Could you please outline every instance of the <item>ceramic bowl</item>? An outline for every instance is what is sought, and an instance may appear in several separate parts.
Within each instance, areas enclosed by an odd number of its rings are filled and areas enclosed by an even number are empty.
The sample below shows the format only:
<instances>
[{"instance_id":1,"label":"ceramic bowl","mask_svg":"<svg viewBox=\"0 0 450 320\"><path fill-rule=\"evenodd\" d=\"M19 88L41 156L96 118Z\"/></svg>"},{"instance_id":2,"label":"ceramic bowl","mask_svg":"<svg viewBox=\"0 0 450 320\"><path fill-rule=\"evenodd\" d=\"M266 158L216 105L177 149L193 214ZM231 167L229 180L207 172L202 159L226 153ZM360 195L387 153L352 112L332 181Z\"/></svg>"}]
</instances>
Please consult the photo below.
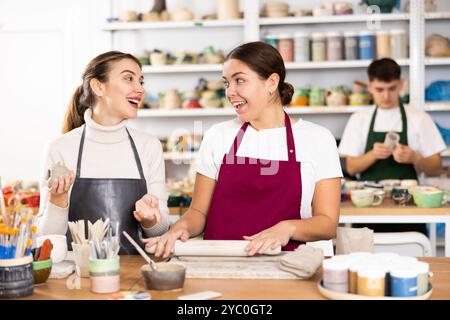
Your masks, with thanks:
<instances>
[{"instance_id":1,"label":"ceramic bowl","mask_svg":"<svg viewBox=\"0 0 450 320\"><path fill-rule=\"evenodd\" d=\"M442 206L448 201L449 197L449 192L441 190L437 188L431 187L423 186L421 187L410 188L410 192L413 196L414 202L418 207L431 208L437 208Z\"/></svg>"},{"instance_id":2,"label":"ceramic bowl","mask_svg":"<svg viewBox=\"0 0 450 320\"><path fill-rule=\"evenodd\" d=\"M33 261L32 266L33 264L33 271L34 283L37 284L45 283L48 279L50 275L52 267L52 260L50 257L50 259L38 261Z\"/></svg>"},{"instance_id":3,"label":"ceramic bowl","mask_svg":"<svg viewBox=\"0 0 450 320\"><path fill-rule=\"evenodd\" d=\"M147 264L142 266L140 270L143 277L144 285L146 289L153 290L169 290L182 289L184 285L186 269L183 265L174 263L166 262L157 262L157 270L155 271Z\"/></svg>"}]
</instances>

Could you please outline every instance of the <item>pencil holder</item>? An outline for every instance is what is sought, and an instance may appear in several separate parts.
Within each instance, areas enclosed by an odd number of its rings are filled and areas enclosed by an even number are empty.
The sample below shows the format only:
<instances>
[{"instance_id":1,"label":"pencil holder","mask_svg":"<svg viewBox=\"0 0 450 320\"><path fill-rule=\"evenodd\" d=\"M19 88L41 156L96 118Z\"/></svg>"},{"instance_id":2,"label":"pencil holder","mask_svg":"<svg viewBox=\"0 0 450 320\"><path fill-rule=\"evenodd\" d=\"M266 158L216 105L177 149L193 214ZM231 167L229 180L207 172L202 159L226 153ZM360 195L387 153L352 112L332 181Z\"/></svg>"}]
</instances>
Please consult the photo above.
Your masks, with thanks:
<instances>
[{"instance_id":1,"label":"pencil holder","mask_svg":"<svg viewBox=\"0 0 450 320\"><path fill-rule=\"evenodd\" d=\"M12 259L0 259L0 298L14 298L28 296L33 293L34 285L32 262L32 256L31 255L20 258Z\"/></svg>"},{"instance_id":2,"label":"pencil holder","mask_svg":"<svg viewBox=\"0 0 450 320\"><path fill-rule=\"evenodd\" d=\"M120 263L119 256L109 259L89 259L89 273L90 277L91 291L95 293L111 293L116 292L120 290Z\"/></svg>"}]
</instances>

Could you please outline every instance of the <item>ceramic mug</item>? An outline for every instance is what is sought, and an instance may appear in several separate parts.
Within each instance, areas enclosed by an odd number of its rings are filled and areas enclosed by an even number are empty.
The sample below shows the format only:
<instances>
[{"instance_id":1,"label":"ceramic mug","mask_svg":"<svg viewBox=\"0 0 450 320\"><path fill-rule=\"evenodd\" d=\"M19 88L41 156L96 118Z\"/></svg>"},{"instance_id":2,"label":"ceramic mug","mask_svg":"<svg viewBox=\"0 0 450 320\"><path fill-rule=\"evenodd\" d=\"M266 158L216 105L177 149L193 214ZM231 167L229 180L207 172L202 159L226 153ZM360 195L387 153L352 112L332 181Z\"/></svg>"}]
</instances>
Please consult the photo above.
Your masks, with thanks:
<instances>
[{"instance_id":1,"label":"ceramic mug","mask_svg":"<svg viewBox=\"0 0 450 320\"><path fill-rule=\"evenodd\" d=\"M418 186L418 181L414 179L403 179L402 181L401 179L401 183L400 186L403 187L410 188Z\"/></svg>"},{"instance_id":2,"label":"ceramic mug","mask_svg":"<svg viewBox=\"0 0 450 320\"><path fill-rule=\"evenodd\" d=\"M351 190L351 200L353 204L357 207L367 207L380 205L382 203L384 195L384 192L380 190L379 191L368 189L362 189L360 190Z\"/></svg>"},{"instance_id":3,"label":"ceramic mug","mask_svg":"<svg viewBox=\"0 0 450 320\"><path fill-rule=\"evenodd\" d=\"M50 240L53 246L51 253L51 257L53 264L61 262L65 259L68 250L66 236L64 235L60 235L54 234L52 235L45 235L38 237L37 237L36 241L37 247L40 247L46 239Z\"/></svg>"},{"instance_id":4,"label":"ceramic mug","mask_svg":"<svg viewBox=\"0 0 450 320\"><path fill-rule=\"evenodd\" d=\"M412 197L410 193L409 194L409 189L405 187L394 187L392 191L392 199L394 200L395 204L405 206L411 203Z\"/></svg>"},{"instance_id":5,"label":"ceramic mug","mask_svg":"<svg viewBox=\"0 0 450 320\"><path fill-rule=\"evenodd\" d=\"M397 179L386 179L379 181L379 185L380 183L383 187L384 192L385 190L385 195L388 199L389 198L392 196L392 191L394 187L402 185L401 184L401 180Z\"/></svg>"},{"instance_id":6,"label":"ceramic mug","mask_svg":"<svg viewBox=\"0 0 450 320\"><path fill-rule=\"evenodd\" d=\"M430 208L436 208L440 207L446 203L449 199L450 192L444 191L437 188L431 187L416 187L410 190L412 194L414 199L414 203L419 207Z\"/></svg>"}]
</instances>

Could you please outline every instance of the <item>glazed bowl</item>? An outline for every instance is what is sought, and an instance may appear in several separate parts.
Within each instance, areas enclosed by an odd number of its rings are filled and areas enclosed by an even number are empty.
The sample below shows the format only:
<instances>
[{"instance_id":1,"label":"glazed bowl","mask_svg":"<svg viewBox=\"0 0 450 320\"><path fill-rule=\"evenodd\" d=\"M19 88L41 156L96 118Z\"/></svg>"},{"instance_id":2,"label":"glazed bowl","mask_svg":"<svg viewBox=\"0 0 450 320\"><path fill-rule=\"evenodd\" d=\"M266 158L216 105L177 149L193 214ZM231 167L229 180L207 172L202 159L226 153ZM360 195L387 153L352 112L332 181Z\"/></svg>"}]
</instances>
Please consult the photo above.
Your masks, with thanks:
<instances>
[{"instance_id":1,"label":"glazed bowl","mask_svg":"<svg viewBox=\"0 0 450 320\"><path fill-rule=\"evenodd\" d=\"M437 208L443 205L448 202L449 196L449 192L438 189L438 188L422 186L423 187L419 187L411 188L410 192L413 196L414 202L418 207L429 208Z\"/></svg>"},{"instance_id":2,"label":"glazed bowl","mask_svg":"<svg viewBox=\"0 0 450 320\"><path fill-rule=\"evenodd\" d=\"M48 279L50 275L52 267L52 260L50 257L50 259L38 261L33 261L32 265L33 267L33 271L34 283L37 284L45 283Z\"/></svg>"},{"instance_id":3,"label":"glazed bowl","mask_svg":"<svg viewBox=\"0 0 450 320\"><path fill-rule=\"evenodd\" d=\"M167 262L157 262L157 270L153 270L148 264L142 266L140 270L142 275L145 288L151 290L171 290L182 289L184 285L186 271L186 267L180 264Z\"/></svg>"}]
</instances>

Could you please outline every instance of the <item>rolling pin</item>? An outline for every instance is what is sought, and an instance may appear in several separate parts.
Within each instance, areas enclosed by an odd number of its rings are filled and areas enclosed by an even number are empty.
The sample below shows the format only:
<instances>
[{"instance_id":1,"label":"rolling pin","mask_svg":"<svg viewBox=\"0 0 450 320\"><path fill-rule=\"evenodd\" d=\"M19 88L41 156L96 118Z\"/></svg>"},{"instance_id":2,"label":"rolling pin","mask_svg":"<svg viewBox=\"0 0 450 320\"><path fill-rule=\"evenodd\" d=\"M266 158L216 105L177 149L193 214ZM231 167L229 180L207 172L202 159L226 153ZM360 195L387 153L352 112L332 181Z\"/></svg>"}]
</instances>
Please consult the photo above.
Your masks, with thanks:
<instances>
[{"instance_id":1,"label":"rolling pin","mask_svg":"<svg viewBox=\"0 0 450 320\"><path fill-rule=\"evenodd\" d=\"M244 240L194 240L192 239L185 242L176 239L173 251L174 256L231 256L235 257L244 256L249 256L245 249L250 241ZM276 255L281 253L281 246L279 246L275 249L268 249L262 254L269 255ZM146 251L150 254L155 254L156 244L150 247L146 246Z\"/></svg>"}]
</instances>

